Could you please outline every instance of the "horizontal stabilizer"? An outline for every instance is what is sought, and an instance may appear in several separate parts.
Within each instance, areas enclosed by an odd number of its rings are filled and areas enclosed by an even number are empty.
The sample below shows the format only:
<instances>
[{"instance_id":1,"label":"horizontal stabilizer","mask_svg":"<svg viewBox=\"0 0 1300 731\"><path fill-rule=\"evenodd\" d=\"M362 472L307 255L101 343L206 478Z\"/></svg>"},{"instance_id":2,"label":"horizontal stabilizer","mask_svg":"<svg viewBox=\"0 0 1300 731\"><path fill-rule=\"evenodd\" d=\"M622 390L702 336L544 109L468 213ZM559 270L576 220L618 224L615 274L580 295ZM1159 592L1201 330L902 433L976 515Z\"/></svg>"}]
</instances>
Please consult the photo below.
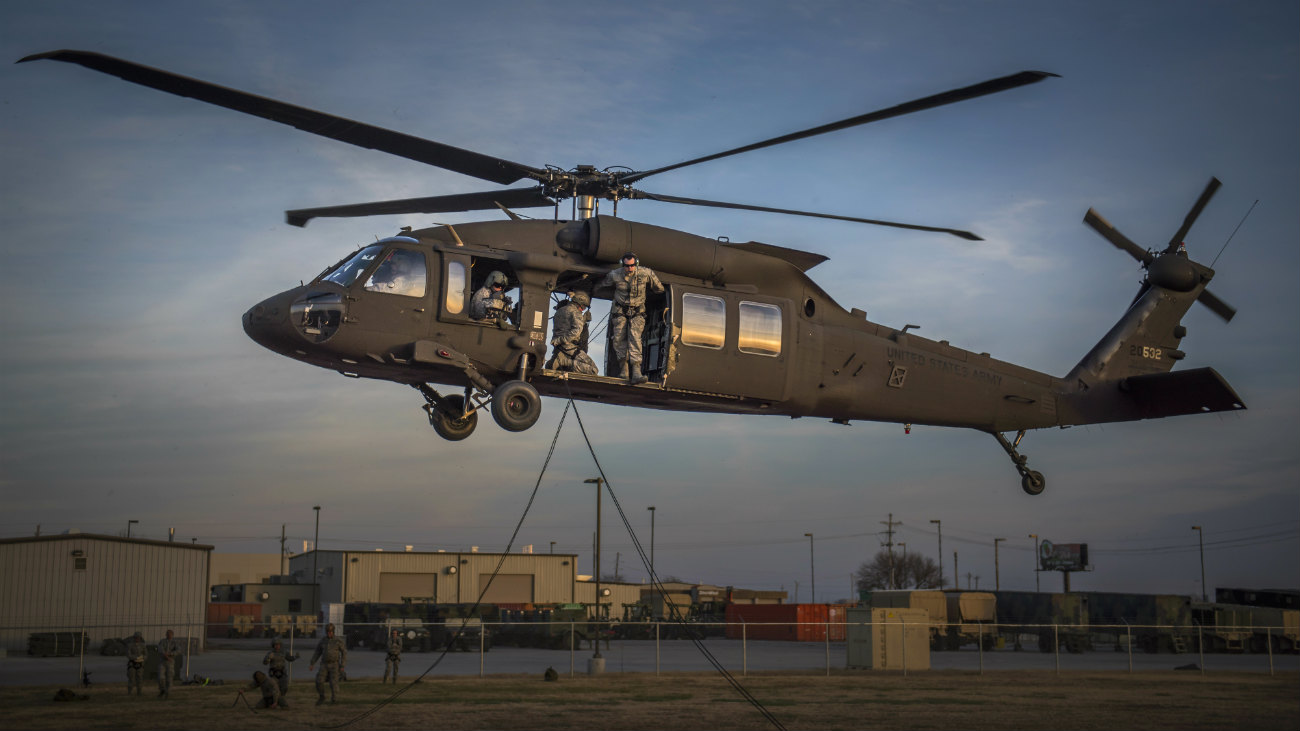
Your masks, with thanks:
<instances>
[{"instance_id":1,"label":"horizontal stabilizer","mask_svg":"<svg viewBox=\"0 0 1300 731\"><path fill-rule=\"evenodd\" d=\"M1246 408L1240 398L1226 381L1212 368L1197 369L1133 376L1119 381L1119 389L1130 397L1140 413L1132 418L1144 419L1201 413L1241 410Z\"/></svg>"}]
</instances>

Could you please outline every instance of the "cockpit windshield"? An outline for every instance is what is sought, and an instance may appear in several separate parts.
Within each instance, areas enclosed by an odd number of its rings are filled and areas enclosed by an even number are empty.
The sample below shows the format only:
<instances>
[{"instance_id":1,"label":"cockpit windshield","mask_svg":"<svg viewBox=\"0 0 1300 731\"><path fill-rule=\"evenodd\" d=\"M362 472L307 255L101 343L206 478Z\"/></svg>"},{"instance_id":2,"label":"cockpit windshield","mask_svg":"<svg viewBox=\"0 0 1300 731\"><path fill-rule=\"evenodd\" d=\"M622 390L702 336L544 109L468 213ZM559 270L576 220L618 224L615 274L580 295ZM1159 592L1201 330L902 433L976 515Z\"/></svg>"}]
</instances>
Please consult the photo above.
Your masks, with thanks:
<instances>
[{"instance_id":1,"label":"cockpit windshield","mask_svg":"<svg viewBox=\"0 0 1300 731\"><path fill-rule=\"evenodd\" d=\"M375 244L366 247L357 252L320 279L335 283L345 287L350 287L361 275L382 253L384 246L380 244Z\"/></svg>"}]
</instances>

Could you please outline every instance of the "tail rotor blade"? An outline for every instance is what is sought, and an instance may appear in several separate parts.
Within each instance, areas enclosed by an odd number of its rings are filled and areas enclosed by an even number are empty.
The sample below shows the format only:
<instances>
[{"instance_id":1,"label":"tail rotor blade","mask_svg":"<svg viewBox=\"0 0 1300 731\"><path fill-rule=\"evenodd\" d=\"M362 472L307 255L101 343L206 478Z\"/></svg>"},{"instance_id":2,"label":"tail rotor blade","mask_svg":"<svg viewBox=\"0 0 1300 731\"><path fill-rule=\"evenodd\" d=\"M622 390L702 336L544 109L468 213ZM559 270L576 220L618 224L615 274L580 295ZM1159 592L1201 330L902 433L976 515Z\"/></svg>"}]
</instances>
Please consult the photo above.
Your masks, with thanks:
<instances>
[{"instance_id":1,"label":"tail rotor blade","mask_svg":"<svg viewBox=\"0 0 1300 731\"><path fill-rule=\"evenodd\" d=\"M1090 208L1084 218L1084 222L1095 230L1116 247L1128 253L1145 266L1149 264L1155 257L1152 253L1140 247L1114 228L1111 224Z\"/></svg>"},{"instance_id":2,"label":"tail rotor blade","mask_svg":"<svg viewBox=\"0 0 1300 731\"><path fill-rule=\"evenodd\" d=\"M1222 183L1216 178L1212 177L1207 186L1186 217L1180 229L1176 232L1166 248L1165 253L1173 253L1183 241L1189 230Z\"/></svg>"},{"instance_id":3,"label":"tail rotor blade","mask_svg":"<svg viewBox=\"0 0 1300 731\"><path fill-rule=\"evenodd\" d=\"M1203 290L1198 297L1198 301L1206 306L1213 312L1220 317L1226 322L1230 322L1236 313L1236 309L1231 306L1207 290Z\"/></svg>"}]
</instances>

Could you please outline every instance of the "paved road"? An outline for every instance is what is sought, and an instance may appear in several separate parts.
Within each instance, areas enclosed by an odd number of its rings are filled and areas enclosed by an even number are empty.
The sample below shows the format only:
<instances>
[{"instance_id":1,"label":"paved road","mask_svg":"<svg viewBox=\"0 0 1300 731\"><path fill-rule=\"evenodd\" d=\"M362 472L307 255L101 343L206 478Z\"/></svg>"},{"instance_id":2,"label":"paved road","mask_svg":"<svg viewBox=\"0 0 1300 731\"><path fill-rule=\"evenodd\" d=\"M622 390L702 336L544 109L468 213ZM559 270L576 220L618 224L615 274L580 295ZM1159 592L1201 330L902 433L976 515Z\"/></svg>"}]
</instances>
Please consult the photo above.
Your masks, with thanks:
<instances>
[{"instance_id":1,"label":"paved road","mask_svg":"<svg viewBox=\"0 0 1300 731\"><path fill-rule=\"evenodd\" d=\"M842 669L846 665L846 646L844 642L816 643L715 639L704 640L703 646L724 667L735 675L757 671ZM971 649L929 654L932 669L981 670L1021 670L1066 671L1129 671L1130 654L1106 650L1077 654L1005 650L981 652ZM541 674L550 666L562 673L586 674L592 650L582 649L575 652L498 646L485 653L447 653L430 675ZM607 672L701 671L713 670L709 660L689 641L674 641L656 642L623 640L601 649ZM230 682L244 682L259 668L269 642L265 640L238 640L190 657L188 672ZM82 658L34 658L11 654L0 659L0 683L7 686L77 684ZM1243 671L1267 673L1271 668L1269 655L1206 654L1203 660L1205 671ZM94 683L125 683L124 658L86 655L83 663ZM351 679L382 678L385 653L357 648L349 653L348 674ZM1134 653L1131 657L1133 670L1167 670L1190 664L1202 665L1202 659L1195 653L1175 655ZM413 676L425 671L439 658L436 653L404 653L403 676ZM305 656L291 666L298 681L311 678L306 666L315 642L308 640L293 648ZM1300 672L1300 655L1273 655L1272 668L1277 672Z\"/></svg>"}]
</instances>

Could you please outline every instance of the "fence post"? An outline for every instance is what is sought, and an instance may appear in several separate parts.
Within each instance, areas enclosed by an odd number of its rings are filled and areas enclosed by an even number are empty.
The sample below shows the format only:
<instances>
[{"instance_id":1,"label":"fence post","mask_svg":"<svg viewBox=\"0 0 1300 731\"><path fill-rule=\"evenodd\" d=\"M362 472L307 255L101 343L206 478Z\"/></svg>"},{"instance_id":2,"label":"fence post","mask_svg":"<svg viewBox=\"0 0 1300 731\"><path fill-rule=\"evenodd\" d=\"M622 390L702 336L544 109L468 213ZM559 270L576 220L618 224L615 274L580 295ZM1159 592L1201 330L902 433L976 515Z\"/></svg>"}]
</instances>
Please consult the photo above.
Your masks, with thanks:
<instances>
[{"instance_id":1,"label":"fence post","mask_svg":"<svg viewBox=\"0 0 1300 731\"><path fill-rule=\"evenodd\" d=\"M571 620L569 633L570 639L570 676L574 676L575 653L576 631L576 624Z\"/></svg>"},{"instance_id":2,"label":"fence post","mask_svg":"<svg viewBox=\"0 0 1300 731\"><path fill-rule=\"evenodd\" d=\"M660 673L660 629L661 623L657 621L655 623L655 673L657 677Z\"/></svg>"},{"instance_id":3,"label":"fence post","mask_svg":"<svg viewBox=\"0 0 1300 731\"><path fill-rule=\"evenodd\" d=\"M902 654L903 676L907 677L908 668L907 657L907 635L906 622L904 618L900 616L900 622L902 626Z\"/></svg>"},{"instance_id":4,"label":"fence post","mask_svg":"<svg viewBox=\"0 0 1300 731\"><path fill-rule=\"evenodd\" d=\"M485 650L485 639L487 627L480 617L480 645L479 649L480 665L480 678L484 678Z\"/></svg>"},{"instance_id":5,"label":"fence post","mask_svg":"<svg viewBox=\"0 0 1300 731\"><path fill-rule=\"evenodd\" d=\"M1060 671L1060 658L1059 651L1060 647L1059 634L1059 625L1053 624L1053 630L1054 644L1053 648L1055 659L1055 666L1056 674L1059 675Z\"/></svg>"},{"instance_id":6,"label":"fence post","mask_svg":"<svg viewBox=\"0 0 1300 731\"><path fill-rule=\"evenodd\" d=\"M825 652L826 672L826 676L829 677L831 673L830 660L830 623L828 620L825 624Z\"/></svg>"},{"instance_id":7,"label":"fence post","mask_svg":"<svg viewBox=\"0 0 1300 731\"><path fill-rule=\"evenodd\" d=\"M1268 647L1269 671L1270 676L1274 675L1273 647L1272 638L1272 627L1268 627L1266 630L1266 642Z\"/></svg>"},{"instance_id":8,"label":"fence post","mask_svg":"<svg viewBox=\"0 0 1300 731\"><path fill-rule=\"evenodd\" d=\"M747 641L746 624L742 617L741 629L742 627L742 676L747 676Z\"/></svg>"},{"instance_id":9,"label":"fence post","mask_svg":"<svg viewBox=\"0 0 1300 731\"><path fill-rule=\"evenodd\" d=\"M983 644L983 622L979 622L978 627L977 642L980 674L982 675L984 671Z\"/></svg>"},{"instance_id":10,"label":"fence post","mask_svg":"<svg viewBox=\"0 0 1300 731\"><path fill-rule=\"evenodd\" d=\"M1205 672L1204 651L1204 645L1203 626L1198 624L1198 651L1200 663L1200 672L1203 677Z\"/></svg>"},{"instance_id":11,"label":"fence post","mask_svg":"<svg viewBox=\"0 0 1300 731\"><path fill-rule=\"evenodd\" d=\"M1131 627L1126 620L1123 620L1126 626L1129 673L1132 674L1133 672L1132 637L1131 632Z\"/></svg>"}]
</instances>

